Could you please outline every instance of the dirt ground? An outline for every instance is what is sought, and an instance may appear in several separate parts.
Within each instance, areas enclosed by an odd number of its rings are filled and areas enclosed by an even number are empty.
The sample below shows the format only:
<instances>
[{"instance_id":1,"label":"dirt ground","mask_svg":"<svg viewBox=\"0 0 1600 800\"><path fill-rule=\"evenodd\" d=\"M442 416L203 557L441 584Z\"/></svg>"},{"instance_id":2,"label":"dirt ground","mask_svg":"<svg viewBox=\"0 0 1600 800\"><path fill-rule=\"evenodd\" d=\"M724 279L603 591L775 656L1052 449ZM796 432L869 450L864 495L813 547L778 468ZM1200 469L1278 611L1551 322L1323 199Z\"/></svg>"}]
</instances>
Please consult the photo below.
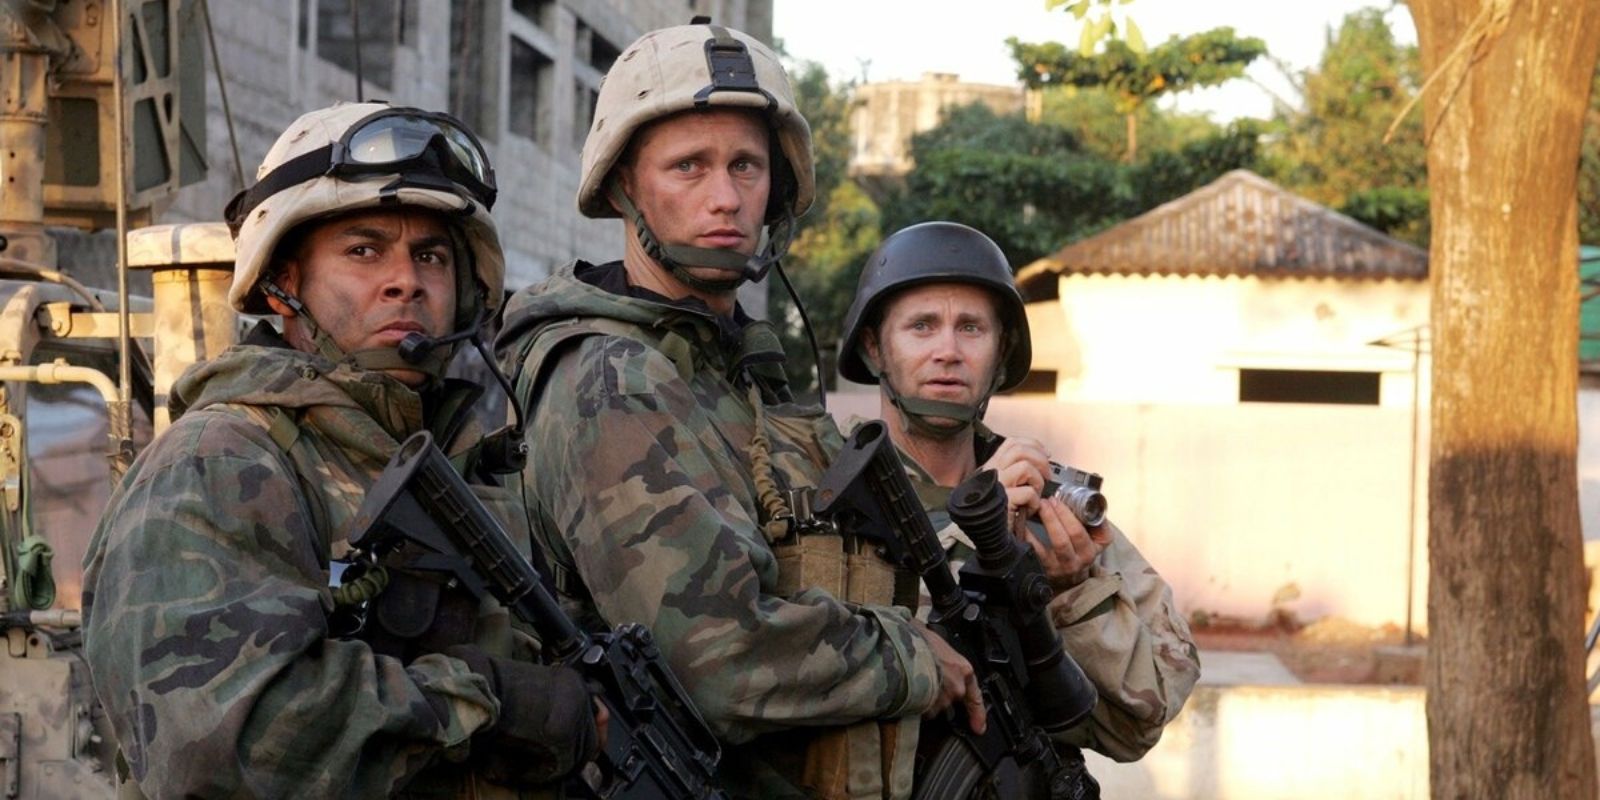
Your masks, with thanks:
<instances>
[{"instance_id":1,"label":"dirt ground","mask_svg":"<svg viewBox=\"0 0 1600 800\"><path fill-rule=\"evenodd\" d=\"M1213 618L1193 620L1192 628L1199 647L1204 650L1272 652L1302 681L1309 683L1377 684L1420 684L1420 661L1397 665L1391 660L1381 665L1377 653L1379 647L1405 644L1404 630L1398 626L1369 627L1331 616L1305 626L1288 623L1273 625L1250 624L1239 621ZM1414 636L1414 644L1424 644L1421 636Z\"/></svg>"}]
</instances>

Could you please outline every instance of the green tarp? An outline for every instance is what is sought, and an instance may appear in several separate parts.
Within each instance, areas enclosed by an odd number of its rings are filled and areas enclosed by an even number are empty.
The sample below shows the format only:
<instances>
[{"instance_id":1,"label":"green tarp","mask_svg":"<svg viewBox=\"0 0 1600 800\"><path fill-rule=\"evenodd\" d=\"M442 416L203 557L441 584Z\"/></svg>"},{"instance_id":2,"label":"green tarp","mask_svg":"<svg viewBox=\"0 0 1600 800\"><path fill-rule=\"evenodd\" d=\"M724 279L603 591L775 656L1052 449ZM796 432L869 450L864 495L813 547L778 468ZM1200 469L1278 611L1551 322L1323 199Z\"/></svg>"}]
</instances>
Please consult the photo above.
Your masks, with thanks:
<instances>
[{"instance_id":1,"label":"green tarp","mask_svg":"<svg viewBox=\"0 0 1600 800\"><path fill-rule=\"evenodd\" d=\"M1586 245L1580 247L1580 290L1583 300L1580 312L1580 362L1587 363L1600 362L1600 246Z\"/></svg>"}]
</instances>

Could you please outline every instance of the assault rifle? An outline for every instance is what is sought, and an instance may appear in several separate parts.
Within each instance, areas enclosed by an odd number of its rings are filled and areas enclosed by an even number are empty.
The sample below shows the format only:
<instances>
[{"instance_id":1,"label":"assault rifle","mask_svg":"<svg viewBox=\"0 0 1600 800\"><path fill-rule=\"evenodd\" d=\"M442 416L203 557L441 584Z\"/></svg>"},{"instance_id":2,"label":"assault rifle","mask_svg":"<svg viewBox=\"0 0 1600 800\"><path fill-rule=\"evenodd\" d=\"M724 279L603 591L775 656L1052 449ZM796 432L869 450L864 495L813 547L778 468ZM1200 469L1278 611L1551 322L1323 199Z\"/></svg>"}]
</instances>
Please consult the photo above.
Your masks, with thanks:
<instances>
[{"instance_id":1,"label":"assault rifle","mask_svg":"<svg viewBox=\"0 0 1600 800\"><path fill-rule=\"evenodd\" d=\"M933 601L929 625L972 664L982 691L988 722L985 734L974 734L959 707L924 725L914 795L919 798L963 798L975 795L980 786L998 796L1082 800L1099 798L1099 789L1075 748L1055 749L1048 735L1066 730L1089 716L1098 694L1076 663L1064 652L1045 608L1054 596L1035 554L1008 532L1006 497L993 470L981 471L955 489L948 505L953 520L971 537L979 555L962 568L959 584L881 421L858 427L821 481L815 511L845 533L879 541L890 556L900 556L920 573Z\"/></svg>"},{"instance_id":2,"label":"assault rifle","mask_svg":"<svg viewBox=\"0 0 1600 800\"><path fill-rule=\"evenodd\" d=\"M477 598L492 596L539 633L550 661L576 669L595 687L610 714L606 747L595 762L596 771L574 779L569 789L584 797L632 799L727 798L713 783L721 747L671 672L647 629L632 623L593 637L581 630L561 608L528 560L516 550L501 525L481 503L425 431L407 438L371 489L356 517L351 545L370 554L383 554L399 548L421 548L421 554L408 566L440 572Z\"/></svg>"}]
</instances>

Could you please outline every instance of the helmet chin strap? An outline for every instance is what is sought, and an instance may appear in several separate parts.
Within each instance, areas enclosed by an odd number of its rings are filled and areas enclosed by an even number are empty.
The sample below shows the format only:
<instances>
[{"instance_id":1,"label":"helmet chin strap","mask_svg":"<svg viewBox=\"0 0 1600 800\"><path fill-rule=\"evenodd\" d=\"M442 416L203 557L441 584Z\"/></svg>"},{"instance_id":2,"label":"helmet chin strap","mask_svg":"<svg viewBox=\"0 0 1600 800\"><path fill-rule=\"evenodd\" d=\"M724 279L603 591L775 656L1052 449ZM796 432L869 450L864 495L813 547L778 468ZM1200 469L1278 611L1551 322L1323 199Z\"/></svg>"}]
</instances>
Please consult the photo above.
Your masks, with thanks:
<instances>
[{"instance_id":1,"label":"helmet chin strap","mask_svg":"<svg viewBox=\"0 0 1600 800\"><path fill-rule=\"evenodd\" d=\"M260 283L262 291L288 306L303 321L317 354L331 361L350 364L357 369L373 371L406 370L426 374L431 384L441 379L454 351L454 347L434 349L416 362L405 360L396 347L368 348L347 353L336 344L331 336L320 326L304 304L268 278Z\"/></svg>"},{"instance_id":2,"label":"helmet chin strap","mask_svg":"<svg viewBox=\"0 0 1600 800\"><path fill-rule=\"evenodd\" d=\"M954 438L971 429L975 422L983 418L989 401L999 384L1002 377L998 370L979 403L971 406L952 402L905 396L899 392L882 369L862 352L862 362L878 381L880 386L900 415L905 427L926 438L943 441ZM953 423L935 423L933 419L954 420Z\"/></svg>"},{"instance_id":3,"label":"helmet chin strap","mask_svg":"<svg viewBox=\"0 0 1600 800\"><path fill-rule=\"evenodd\" d=\"M786 252L794 234L795 220L792 213L785 211L783 218L772 224L765 248L750 257L730 250L663 244L653 232L641 212L621 188L617 180L611 180L607 188L608 197L633 224L636 236L645 254L654 259L685 285L702 292L723 293L735 290L748 281L753 282L762 280L768 271ZM704 278L691 273L689 268L708 268L734 274L727 278Z\"/></svg>"}]
</instances>

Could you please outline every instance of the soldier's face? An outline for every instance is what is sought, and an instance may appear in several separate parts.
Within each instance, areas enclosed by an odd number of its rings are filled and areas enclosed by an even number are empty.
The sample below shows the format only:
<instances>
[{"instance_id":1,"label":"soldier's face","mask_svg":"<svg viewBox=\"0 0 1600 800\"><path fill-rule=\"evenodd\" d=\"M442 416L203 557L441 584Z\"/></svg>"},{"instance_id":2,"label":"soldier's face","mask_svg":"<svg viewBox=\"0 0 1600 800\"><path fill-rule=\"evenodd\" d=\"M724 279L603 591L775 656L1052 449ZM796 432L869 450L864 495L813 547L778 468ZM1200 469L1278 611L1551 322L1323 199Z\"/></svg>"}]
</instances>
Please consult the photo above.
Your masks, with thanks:
<instances>
[{"instance_id":1,"label":"soldier's face","mask_svg":"<svg viewBox=\"0 0 1600 800\"><path fill-rule=\"evenodd\" d=\"M757 250L770 188L769 132L761 117L753 111L723 108L678 114L647 126L634 136L630 159L618 171L624 190L640 210L651 229L664 244L730 250L748 256ZM724 278L727 274L708 269L695 272L711 278Z\"/></svg>"},{"instance_id":2,"label":"soldier's face","mask_svg":"<svg viewBox=\"0 0 1600 800\"><path fill-rule=\"evenodd\" d=\"M964 284L932 284L904 290L887 301L877 331L867 330L863 339L868 358L882 370L885 377L902 396L944 401L973 406L980 402L990 385L998 364L1001 330L994 303L987 290Z\"/></svg>"},{"instance_id":3,"label":"soldier's face","mask_svg":"<svg viewBox=\"0 0 1600 800\"><path fill-rule=\"evenodd\" d=\"M362 211L319 223L307 235L298 255L286 262L278 283L305 305L314 319L344 352L395 346L410 332L419 332L436 338L451 331L455 304L455 265L447 227L435 212L418 209ZM299 349L315 352L308 331L291 310L269 297L275 311L283 315L286 338ZM390 374L411 386L421 385L427 375L412 370L392 370Z\"/></svg>"}]
</instances>

